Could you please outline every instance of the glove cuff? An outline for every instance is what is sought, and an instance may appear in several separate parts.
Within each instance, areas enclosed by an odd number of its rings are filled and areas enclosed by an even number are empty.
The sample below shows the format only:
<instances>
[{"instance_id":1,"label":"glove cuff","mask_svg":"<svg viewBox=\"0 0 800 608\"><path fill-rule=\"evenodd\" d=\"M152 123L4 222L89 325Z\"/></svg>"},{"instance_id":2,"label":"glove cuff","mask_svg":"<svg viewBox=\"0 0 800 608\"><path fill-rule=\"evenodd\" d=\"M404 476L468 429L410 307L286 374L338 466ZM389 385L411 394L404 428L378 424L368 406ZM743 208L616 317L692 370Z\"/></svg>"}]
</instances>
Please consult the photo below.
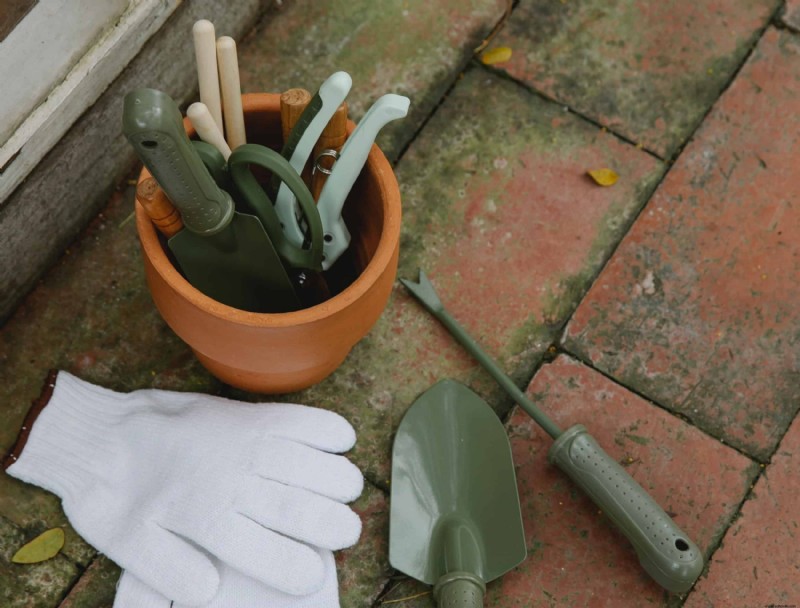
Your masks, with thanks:
<instances>
[{"instance_id":1,"label":"glove cuff","mask_svg":"<svg viewBox=\"0 0 800 608\"><path fill-rule=\"evenodd\" d=\"M40 396L34 403L26 418L15 445L5 458L3 464L9 475L51 491L64 499L81 493L91 480L100 458L112 448L109 431L113 424L126 414L124 395L85 382L66 372L60 371L49 374Z\"/></svg>"}]
</instances>

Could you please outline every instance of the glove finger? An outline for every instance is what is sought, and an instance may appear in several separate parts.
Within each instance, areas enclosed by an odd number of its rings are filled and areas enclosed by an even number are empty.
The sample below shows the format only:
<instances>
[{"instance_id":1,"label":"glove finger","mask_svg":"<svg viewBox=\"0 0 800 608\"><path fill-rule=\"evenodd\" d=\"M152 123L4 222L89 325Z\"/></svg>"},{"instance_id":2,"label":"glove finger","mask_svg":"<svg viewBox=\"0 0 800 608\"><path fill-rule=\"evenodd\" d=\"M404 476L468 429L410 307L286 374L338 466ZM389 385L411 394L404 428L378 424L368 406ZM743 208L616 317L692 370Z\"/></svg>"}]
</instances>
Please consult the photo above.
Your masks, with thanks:
<instances>
[{"instance_id":1,"label":"glove finger","mask_svg":"<svg viewBox=\"0 0 800 608\"><path fill-rule=\"evenodd\" d=\"M330 454L295 442L282 439L275 439L258 451L253 464L253 472L261 477L304 489L340 502L351 502L360 496L363 490L364 479L359 469L344 456Z\"/></svg>"},{"instance_id":2,"label":"glove finger","mask_svg":"<svg viewBox=\"0 0 800 608\"><path fill-rule=\"evenodd\" d=\"M145 525L134 534L128 535L114 550L107 553L108 557L133 574L142 582L165 596L179 602L195 606L204 604L211 600L217 592L219 584L218 571L207 556L171 532L155 525Z\"/></svg>"},{"instance_id":3,"label":"glove finger","mask_svg":"<svg viewBox=\"0 0 800 608\"><path fill-rule=\"evenodd\" d=\"M348 421L337 413L323 409L293 404L272 404L264 408L264 418L262 423L267 433L274 437L281 437L291 440L328 452L338 453L347 451L355 445L356 437L355 431Z\"/></svg>"},{"instance_id":4,"label":"glove finger","mask_svg":"<svg viewBox=\"0 0 800 608\"><path fill-rule=\"evenodd\" d=\"M241 513L231 513L222 517L208 531L207 535L196 539L201 545L223 562L244 574L290 595L305 595L317 592L324 584L324 567L319 554L312 548L267 528Z\"/></svg>"},{"instance_id":5,"label":"glove finger","mask_svg":"<svg viewBox=\"0 0 800 608\"><path fill-rule=\"evenodd\" d=\"M353 510L344 504L302 489L254 476L242 493L236 506L241 514L282 535L325 549L336 550L352 546L357 542L361 531L361 520Z\"/></svg>"},{"instance_id":6,"label":"glove finger","mask_svg":"<svg viewBox=\"0 0 800 608\"><path fill-rule=\"evenodd\" d=\"M339 608L339 595L335 560L332 552L324 549L314 549L322 561L325 573L323 586L319 591L303 596L290 595L268 586L246 575L215 559L214 561L220 573L220 588L213 600L203 608ZM188 608L184 605L174 604L168 599L148 587L129 572L124 571L118 585L113 608Z\"/></svg>"},{"instance_id":7,"label":"glove finger","mask_svg":"<svg viewBox=\"0 0 800 608\"><path fill-rule=\"evenodd\" d=\"M114 599L113 608L172 608L172 601L145 584L127 570L124 570L117 585L116 594Z\"/></svg>"}]
</instances>

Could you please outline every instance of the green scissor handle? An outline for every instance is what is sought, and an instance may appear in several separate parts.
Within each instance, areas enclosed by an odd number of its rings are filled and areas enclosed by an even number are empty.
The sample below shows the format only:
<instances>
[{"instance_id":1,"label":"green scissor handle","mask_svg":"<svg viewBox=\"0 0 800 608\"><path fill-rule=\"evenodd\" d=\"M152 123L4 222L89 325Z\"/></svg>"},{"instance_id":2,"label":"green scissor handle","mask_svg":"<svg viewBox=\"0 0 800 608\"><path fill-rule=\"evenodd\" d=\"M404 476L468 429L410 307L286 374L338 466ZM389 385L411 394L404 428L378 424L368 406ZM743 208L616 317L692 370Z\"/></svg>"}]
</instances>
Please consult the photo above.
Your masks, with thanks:
<instances>
[{"instance_id":1,"label":"green scissor handle","mask_svg":"<svg viewBox=\"0 0 800 608\"><path fill-rule=\"evenodd\" d=\"M221 152L213 145L201 140L191 140L192 145L203 163L209 171L217 185L224 190L229 190L229 177L225 160Z\"/></svg>"},{"instance_id":2,"label":"green scissor handle","mask_svg":"<svg viewBox=\"0 0 800 608\"><path fill-rule=\"evenodd\" d=\"M238 147L228 159L228 170L236 189L240 196L240 202L248 207L250 212L258 217L280 256L291 267L321 271L323 255L323 228L315 202L307 186L285 158L277 152L258 144L245 144ZM259 166L272 172L289 188L296 197L308 225L310 240L310 248L306 249L289 241L285 235L280 221L271 201L250 170L251 165Z\"/></svg>"}]
</instances>

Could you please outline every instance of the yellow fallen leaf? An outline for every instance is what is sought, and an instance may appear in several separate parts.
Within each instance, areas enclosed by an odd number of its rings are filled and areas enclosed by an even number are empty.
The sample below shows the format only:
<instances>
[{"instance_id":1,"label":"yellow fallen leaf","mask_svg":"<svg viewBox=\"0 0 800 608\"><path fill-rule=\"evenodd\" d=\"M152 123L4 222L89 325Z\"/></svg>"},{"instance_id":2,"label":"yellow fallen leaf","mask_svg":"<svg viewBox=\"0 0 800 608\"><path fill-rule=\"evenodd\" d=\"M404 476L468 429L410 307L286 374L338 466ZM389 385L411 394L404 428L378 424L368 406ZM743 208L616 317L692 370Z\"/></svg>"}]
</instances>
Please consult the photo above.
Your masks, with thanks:
<instances>
[{"instance_id":1,"label":"yellow fallen leaf","mask_svg":"<svg viewBox=\"0 0 800 608\"><path fill-rule=\"evenodd\" d=\"M25 564L32 564L42 562L51 558L58 554L63 547L65 542L65 536L63 528L54 528L44 532L19 549L12 558L12 563Z\"/></svg>"},{"instance_id":2,"label":"yellow fallen leaf","mask_svg":"<svg viewBox=\"0 0 800 608\"><path fill-rule=\"evenodd\" d=\"M606 187L614 185L617 181L619 177L617 173L612 170L604 167L603 169L591 170L587 172L597 184Z\"/></svg>"},{"instance_id":3,"label":"yellow fallen leaf","mask_svg":"<svg viewBox=\"0 0 800 608\"><path fill-rule=\"evenodd\" d=\"M508 47L495 47L485 52L481 58L482 63L486 65L492 65L509 61L512 55L512 49Z\"/></svg>"}]
</instances>

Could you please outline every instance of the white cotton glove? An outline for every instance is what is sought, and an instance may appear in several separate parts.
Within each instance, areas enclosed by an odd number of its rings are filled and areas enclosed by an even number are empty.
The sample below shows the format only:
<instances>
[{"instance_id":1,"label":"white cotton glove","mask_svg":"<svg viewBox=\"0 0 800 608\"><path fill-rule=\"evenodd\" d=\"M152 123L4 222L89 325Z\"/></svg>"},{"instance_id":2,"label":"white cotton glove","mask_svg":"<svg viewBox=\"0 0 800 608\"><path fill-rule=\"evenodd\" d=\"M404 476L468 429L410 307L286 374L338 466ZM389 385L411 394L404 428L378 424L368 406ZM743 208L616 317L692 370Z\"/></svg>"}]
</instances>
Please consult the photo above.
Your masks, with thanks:
<instances>
[{"instance_id":1,"label":"white cotton glove","mask_svg":"<svg viewBox=\"0 0 800 608\"><path fill-rule=\"evenodd\" d=\"M217 563L220 574L220 584L218 593L211 602L205 604L203 608L339 608L339 600L335 561L332 551L319 549L318 552L323 562L325 570L325 582L320 590L308 595L300 596L285 594L244 575L224 564ZM124 571L118 584L113 608L185 608L184 604L175 603L150 588L127 571Z\"/></svg>"},{"instance_id":2,"label":"white cotton glove","mask_svg":"<svg viewBox=\"0 0 800 608\"><path fill-rule=\"evenodd\" d=\"M160 594L187 605L205 605L213 599L219 587L219 572L205 551L234 569L287 594L304 595L320 591L325 581L325 566L319 554L310 545L333 551L353 545L360 535L361 519L343 503L353 501L363 490L363 476L345 457L333 454L351 449L355 441L355 431L343 417L329 411L294 404L247 404L201 394L148 390L122 394L86 383L63 371L56 376L52 397L34 423L20 456L7 470L8 474L51 491L62 498L63 508L73 527L91 544Z\"/></svg>"}]
</instances>

